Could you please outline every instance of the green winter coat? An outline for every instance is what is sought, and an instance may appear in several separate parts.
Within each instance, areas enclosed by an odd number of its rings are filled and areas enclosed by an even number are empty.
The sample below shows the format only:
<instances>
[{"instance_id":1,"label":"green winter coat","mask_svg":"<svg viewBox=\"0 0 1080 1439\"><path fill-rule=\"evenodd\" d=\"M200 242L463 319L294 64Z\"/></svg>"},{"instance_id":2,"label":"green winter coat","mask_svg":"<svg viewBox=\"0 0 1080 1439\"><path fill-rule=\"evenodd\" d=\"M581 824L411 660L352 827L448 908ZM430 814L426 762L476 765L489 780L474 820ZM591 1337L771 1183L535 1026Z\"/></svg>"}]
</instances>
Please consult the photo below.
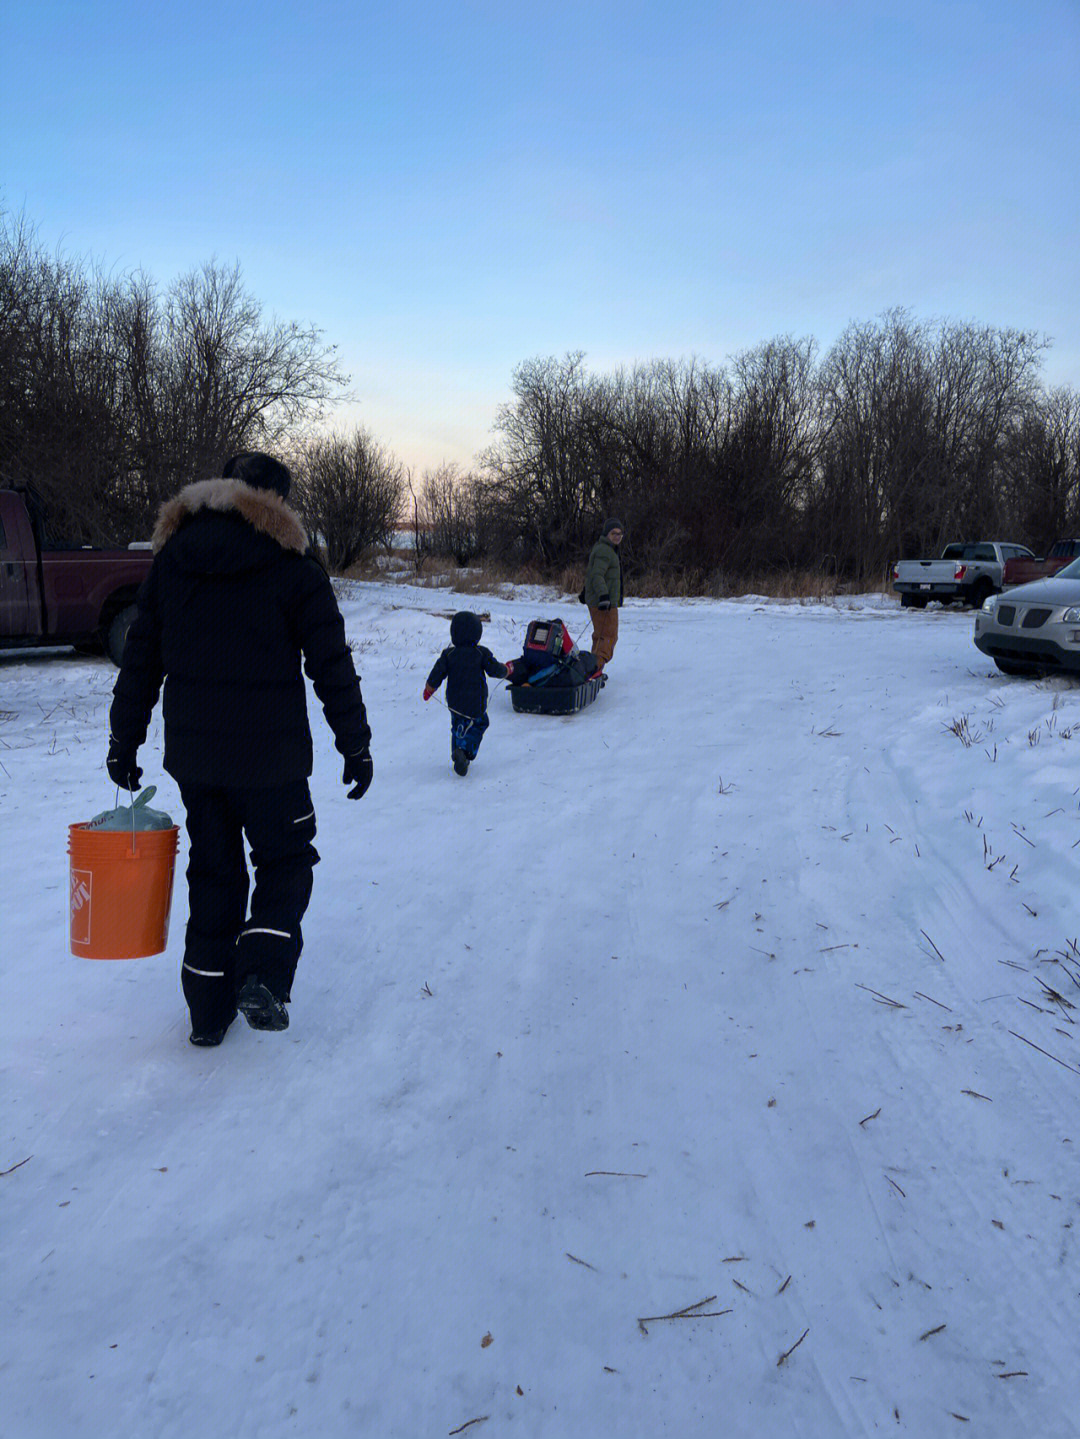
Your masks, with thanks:
<instances>
[{"instance_id":1,"label":"green winter coat","mask_svg":"<svg viewBox=\"0 0 1080 1439\"><path fill-rule=\"evenodd\" d=\"M622 568L618 551L607 538L601 538L593 547L589 555L584 590L584 601L591 608L598 608L602 599L607 598L612 608L622 607L623 599Z\"/></svg>"}]
</instances>

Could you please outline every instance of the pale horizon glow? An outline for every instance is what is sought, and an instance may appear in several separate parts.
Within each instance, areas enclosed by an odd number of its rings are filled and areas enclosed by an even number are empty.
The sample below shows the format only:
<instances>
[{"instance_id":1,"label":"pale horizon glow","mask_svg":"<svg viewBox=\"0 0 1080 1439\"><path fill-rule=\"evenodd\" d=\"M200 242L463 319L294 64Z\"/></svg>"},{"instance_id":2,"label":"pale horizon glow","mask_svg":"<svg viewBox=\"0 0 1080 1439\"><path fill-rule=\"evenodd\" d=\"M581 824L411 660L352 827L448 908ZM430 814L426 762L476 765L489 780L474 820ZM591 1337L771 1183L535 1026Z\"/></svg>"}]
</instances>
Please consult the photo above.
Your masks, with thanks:
<instances>
[{"instance_id":1,"label":"pale horizon glow","mask_svg":"<svg viewBox=\"0 0 1080 1439\"><path fill-rule=\"evenodd\" d=\"M360 423L417 475L447 460L468 468L490 443L498 406L510 399L513 368L534 356L583 351L590 372L692 355L713 365L780 334L813 335L824 352L846 326L903 306L919 319L947 318L1038 332L1053 339L1042 369L1046 384L1080 384L1080 8L1075 0L919 0L902 7L885 0L765 0L749 12L725 0L679 0L668 8L603 1L510 13L494 4L406 4L381 13L324 0L300 10L275 0L259 10L195 0L182 14L133 4L44 0L5 17L0 126L5 138L0 200L35 226L43 243L116 269L142 269L161 285L212 258L241 265L246 286L271 316L319 325L351 377L352 399L331 417L336 429Z\"/></svg>"}]
</instances>

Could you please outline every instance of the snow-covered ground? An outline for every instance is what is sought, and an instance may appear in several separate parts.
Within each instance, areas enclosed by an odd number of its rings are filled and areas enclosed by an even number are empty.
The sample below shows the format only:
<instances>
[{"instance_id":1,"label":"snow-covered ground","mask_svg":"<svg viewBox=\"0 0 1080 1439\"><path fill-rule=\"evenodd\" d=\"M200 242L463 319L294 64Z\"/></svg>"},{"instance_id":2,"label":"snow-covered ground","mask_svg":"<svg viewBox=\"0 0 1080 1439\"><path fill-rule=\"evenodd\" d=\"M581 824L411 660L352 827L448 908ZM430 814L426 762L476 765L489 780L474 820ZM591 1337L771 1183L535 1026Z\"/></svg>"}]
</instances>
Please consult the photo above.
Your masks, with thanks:
<instances>
[{"instance_id":1,"label":"snow-covered ground","mask_svg":"<svg viewBox=\"0 0 1080 1439\"><path fill-rule=\"evenodd\" d=\"M880 597L823 605L734 602L630 602L609 685L592 708L568 720L515 715L501 687L478 763L463 781L449 769L447 711L419 694L457 605L490 611L485 640L504 659L518 651L528 619L560 611L575 630L582 608L531 592L474 600L389 584L343 587L343 605L374 729L375 784L362 804L347 801L329 734L314 704L319 864L288 1032L258 1035L239 1021L218 1051L191 1048L178 980L187 898L179 876L167 955L132 963L91 963L68 954L66 827L113 802L102 765L111 666L68 654L0 659L2 769L4 1350L0 1402L4 1435L215 1439L228 1436L681 1436L776 1439L895 1434L1054 1438L1080 1433L1080 1043L1080 684L1004 679L972 647L970 614L903 611ZM160 806L181 814L174 784L159 771L160 720L141 759Z\"/></svg>"}]
</instances>

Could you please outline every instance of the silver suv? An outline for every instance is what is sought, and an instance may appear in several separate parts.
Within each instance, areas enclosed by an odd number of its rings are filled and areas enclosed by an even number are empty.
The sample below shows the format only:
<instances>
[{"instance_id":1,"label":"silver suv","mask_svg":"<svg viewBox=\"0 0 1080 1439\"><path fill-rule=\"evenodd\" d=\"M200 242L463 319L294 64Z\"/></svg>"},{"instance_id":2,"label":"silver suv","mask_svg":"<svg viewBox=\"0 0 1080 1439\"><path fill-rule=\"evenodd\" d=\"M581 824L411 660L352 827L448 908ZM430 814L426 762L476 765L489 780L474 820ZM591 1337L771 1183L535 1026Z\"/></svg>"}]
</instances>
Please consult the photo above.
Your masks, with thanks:
<instances>
[{"instance_id":1,"label":"silver suv","mask_svg":"<svg viewBox=\"0 0 1080 1439\"><path fill-rule=\"evenodd\" d=\"M976 615L974 641L981 651L991 657L1002 672L1012 675L1027 675L1058 671L1080 673L1080 560L1076 560L1050 577L1012 588L1002 594L989 597Z\"/></svg>"}]
</instances>

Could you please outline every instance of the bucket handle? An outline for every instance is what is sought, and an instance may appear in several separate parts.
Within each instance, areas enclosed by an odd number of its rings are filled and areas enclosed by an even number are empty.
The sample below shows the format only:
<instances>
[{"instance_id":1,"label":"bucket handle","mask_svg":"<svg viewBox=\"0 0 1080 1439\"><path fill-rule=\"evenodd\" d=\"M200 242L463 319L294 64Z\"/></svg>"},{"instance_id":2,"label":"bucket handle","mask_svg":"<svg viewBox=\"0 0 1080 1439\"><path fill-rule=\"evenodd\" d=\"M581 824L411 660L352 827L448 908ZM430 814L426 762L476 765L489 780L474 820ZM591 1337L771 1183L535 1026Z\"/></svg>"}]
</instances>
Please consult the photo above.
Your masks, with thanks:
<instances>
[{"instance_id":1,"label":"bucket handle","mask_svg":"<svg viewBox=\"0 0 1080 1439\"><path fill-rule=\"evenodd\" d=\"M132 823L131 837L132 843L132 855L136 854L136 839L134 807L134 796L129 790L128 792L132 802L130 808L131 809ZM119 799L120 787L117 785L114 803L114 808L119 808Z\"/></svg>"},{"instance_id":2,"label":"bucket handle","mask_svg":"<svg viewBox=\"0 0 1080 1439\"><path fill-rule=\"evenodd\" d=\"M146 805L156 792L156 786L150 785L143 789L137 799L132 791L126 791L131 796L131 803L130 807L132 822L132 847L131 851L133 856L137 854L136 839L135 812L136 808ZM120 786L117 784L114 808L118 808Z\"/></svg>"}]
</instances>

